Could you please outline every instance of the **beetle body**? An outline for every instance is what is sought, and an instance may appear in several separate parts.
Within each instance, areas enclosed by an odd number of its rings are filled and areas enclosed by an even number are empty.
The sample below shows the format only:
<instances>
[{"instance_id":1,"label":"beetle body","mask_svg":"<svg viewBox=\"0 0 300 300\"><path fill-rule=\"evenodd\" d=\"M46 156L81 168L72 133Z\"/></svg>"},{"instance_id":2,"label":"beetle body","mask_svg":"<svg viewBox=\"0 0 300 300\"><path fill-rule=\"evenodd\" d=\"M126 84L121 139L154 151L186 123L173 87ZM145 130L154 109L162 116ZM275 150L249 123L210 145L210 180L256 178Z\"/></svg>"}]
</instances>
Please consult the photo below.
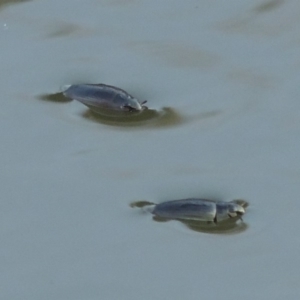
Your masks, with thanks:
<instances>
[{"instance_id":1,"label":"beetle body","mask_svg":"<svg viewBox=\"0 0 300 300\"><path fill-rule=\"evenodd\" d=\"M158 204L154 206L152 212L156 217L168 219L194 220L212 222L216 223L221 222L227 220L231 218L240 218L245 212L244 206L236 201L226 202L192 198L193 199L186 199L169 201Z\"/></svg>"},{"instance_id":2,"label":"beetle body","mask_svg":"<svg viewBox=\"0 0 300 300\"><path fill-rule=\"evenodd\" d=\"M142 105L146 102L141 103L135 98L122 89L113 86L102 84L80 84L76 85L67 86L63 93L66 97L76 100L82 103L92 109L97 111L102 110L105 112L137 112L141 111L146 107Z\"/></svg>"}]
</instances>

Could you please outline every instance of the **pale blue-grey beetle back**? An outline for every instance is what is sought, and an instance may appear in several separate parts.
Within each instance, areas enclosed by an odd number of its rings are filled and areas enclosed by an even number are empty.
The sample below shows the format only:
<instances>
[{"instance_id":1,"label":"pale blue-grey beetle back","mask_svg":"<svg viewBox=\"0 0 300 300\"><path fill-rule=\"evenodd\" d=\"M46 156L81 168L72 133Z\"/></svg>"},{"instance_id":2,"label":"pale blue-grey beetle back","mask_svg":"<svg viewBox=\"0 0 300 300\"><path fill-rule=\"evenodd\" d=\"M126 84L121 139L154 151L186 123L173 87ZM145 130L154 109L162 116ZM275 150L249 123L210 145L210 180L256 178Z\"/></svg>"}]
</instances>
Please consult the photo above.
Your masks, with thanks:
<instances>
[{"instance_id":1,"label":"pale blue-grey beetle back","mask_svg":"<svg viewBox=\"0 0 300 300\"><path fill-rule=\"evenodd\" d=\"M139 112L146 108L143 104L147 101L141 102L134 97L129 94L125 91L119 88L113 86L102 84L77 84L63 87L63 94L67 97L78 101L82 103L92 109L96 109L99 113L99 110L115 112Z\"/></svg>"}]
</instances>

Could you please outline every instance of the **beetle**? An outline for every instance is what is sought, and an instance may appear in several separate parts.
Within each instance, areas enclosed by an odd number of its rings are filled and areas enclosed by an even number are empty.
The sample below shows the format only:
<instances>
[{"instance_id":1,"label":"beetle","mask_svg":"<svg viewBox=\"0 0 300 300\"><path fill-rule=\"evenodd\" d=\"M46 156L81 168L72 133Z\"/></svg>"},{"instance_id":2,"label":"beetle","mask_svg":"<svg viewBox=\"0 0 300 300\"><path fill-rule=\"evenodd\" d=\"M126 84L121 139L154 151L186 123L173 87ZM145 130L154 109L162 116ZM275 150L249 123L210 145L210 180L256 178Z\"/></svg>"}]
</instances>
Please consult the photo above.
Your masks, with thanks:
<instances>
[{"instance_id":1,"label":"beetle","mask_svg":"<svg viewBox=\"0 0 300 300\"><path fill-rule=\"evenodd\" d=\"M188 199L184 199L167 201L159 204L155 204L150 202L146 202L146 201L138 203L138 202L132 204L131 207L142 207L148 205L152 205L148 209L154 216L159 218L166 219L191 220L202 221L207 222L211 222L216 224L230 219L240 219L245 212L245 208L249 205L246 201L242 200L235 200L228 202L222 201L218 201L195 198L190 198Z\"/></svg>"},{"instance_id":2,"label":"beetle","mask_svg":"<svg viewBox=\"0 0 300 300\"><path fill-rule=\"evenodd\" d=\"M119 88L112 86L104 84L77 84L75 85L65 86L62 91L63 95L69 98L79 101L93 110L104 113L107 112L139 112L143 110L148 107L144 106L147 101L141 102L134 97L129 94L125 91Z\"/></svg>"}]
</instances>

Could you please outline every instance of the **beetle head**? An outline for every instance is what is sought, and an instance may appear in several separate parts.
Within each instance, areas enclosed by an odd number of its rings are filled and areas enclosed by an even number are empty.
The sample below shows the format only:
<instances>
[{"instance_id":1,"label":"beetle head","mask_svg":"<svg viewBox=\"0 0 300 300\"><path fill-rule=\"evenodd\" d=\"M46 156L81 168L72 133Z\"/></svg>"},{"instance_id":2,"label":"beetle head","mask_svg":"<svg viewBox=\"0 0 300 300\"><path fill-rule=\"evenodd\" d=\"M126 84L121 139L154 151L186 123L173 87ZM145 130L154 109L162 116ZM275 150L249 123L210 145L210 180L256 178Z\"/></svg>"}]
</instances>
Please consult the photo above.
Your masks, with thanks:
<instances>
[{"instance_id":1,"label":"beetle head","mask_svg":"<svg viewBox=\"0 0 300 300\"><path fill-rule=\"evenodd\" d=\"M146 102L144 102L140 103L137 99L133 98L128 98L130 99L125 99L127 100L125 104L122 107L122 108L124 111L135 112L143 110L146 107L142 105Z\"/></svg>"},{"instance_id":2,"label":"beetle head","mask_svg":"<svg viewBox=\"0 0 300 300\"><path fill-rule=\"evenodd\" d=\"M240 217L245 213L245 209L240 205L235 203L231 203L231 204L228 209L228 216L231 218Z\"/></svg>"},{"instance_id":3,"label":"beetle head","mask_svg":"<svg viewBox=\"0 0 300 300\"><path fill-rule=\"evenodd\" d=\"M130 105L126 104L127 105L122 106L122 109L125 111L134 112L142 110L141 109L134 107Z\"/></svg>"}]
</instances>

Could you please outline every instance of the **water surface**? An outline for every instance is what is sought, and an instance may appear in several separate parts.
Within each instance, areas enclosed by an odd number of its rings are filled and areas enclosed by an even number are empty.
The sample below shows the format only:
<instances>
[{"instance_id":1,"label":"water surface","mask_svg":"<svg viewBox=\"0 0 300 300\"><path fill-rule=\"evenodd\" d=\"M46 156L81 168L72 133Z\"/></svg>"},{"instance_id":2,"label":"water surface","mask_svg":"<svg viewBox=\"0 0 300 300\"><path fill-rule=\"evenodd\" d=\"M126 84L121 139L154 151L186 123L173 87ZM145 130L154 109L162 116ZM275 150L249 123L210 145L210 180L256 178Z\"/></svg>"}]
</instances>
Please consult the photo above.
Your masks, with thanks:
<instances>
[{"instance_id":1,"label":"water surface","mask_svg":"<svg viewBox=\"0 0 300 300\"><path fill-rule=\"evenodd\" d=\"M1 295L3 299L131 299L233 299L296 299L300 295L298 250L300 243L297 220L300 207L299 120L299 15L300 3L296 1L149 1L71 1L0 1L1 28L1 109L0 114L1 158L0 186L1 190L0 230L1 248ZM245 229L237 233L217 234L195 231L178 221L155 222L149 214L137 212L129 207L129 203L142 199L155 202L192 197L226 200L241 198L247 200L250 205L244 217ZM47 97L60 92L60 86L79 82L110 84L124 89L140 99L147 99L149 108L156 112L169 108L166 119L155 118L133 124L113 123L93 115L86 107L75 101L63 101L59 96Z\"/></svg>"}]
</instances>

